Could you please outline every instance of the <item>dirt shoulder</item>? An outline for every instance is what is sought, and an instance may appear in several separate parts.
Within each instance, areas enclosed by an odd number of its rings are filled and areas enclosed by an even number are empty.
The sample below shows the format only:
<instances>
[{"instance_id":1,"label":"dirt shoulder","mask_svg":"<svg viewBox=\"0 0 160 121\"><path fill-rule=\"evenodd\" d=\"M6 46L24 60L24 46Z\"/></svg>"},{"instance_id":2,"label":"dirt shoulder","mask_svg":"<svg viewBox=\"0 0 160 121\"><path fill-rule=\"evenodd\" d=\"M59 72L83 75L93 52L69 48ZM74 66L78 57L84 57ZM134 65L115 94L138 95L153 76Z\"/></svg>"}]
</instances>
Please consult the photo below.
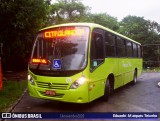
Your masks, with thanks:
<instances>
[{"instance_id":1,"label":"dirt shoulder","mask_svg":"<svg viewBox=\"0 0 160 121\"><path fill-rule=\"evenodd\" d=\"M17 81L27 80L27 71L14 72L10 71L5 71L7 72L3 72L3 80Z\"/></svg>"}]
</instances>

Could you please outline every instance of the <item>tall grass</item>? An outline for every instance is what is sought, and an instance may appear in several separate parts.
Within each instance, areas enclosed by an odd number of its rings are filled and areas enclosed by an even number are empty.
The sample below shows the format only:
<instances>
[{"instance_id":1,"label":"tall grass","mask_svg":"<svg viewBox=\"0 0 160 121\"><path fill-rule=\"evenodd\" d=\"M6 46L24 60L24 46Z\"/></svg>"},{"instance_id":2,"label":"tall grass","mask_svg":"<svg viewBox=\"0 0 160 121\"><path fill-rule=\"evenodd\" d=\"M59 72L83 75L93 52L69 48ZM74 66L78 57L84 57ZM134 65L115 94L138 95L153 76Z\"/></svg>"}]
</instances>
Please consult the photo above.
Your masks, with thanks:
<instances>
[{"instance_id":1,"label":"tall grass","mask_svg":"<svg viewBox=\"0 0 160 121\"><path fill-rule=\"evenodd\" d=\"M0 92L0 112L7 111L7 107L8 108L14 104L18 98L20 98L25 89L26 89L27 85L27 81L4 81L3 84L3 88Z\"/></svg>"}]
</instances>

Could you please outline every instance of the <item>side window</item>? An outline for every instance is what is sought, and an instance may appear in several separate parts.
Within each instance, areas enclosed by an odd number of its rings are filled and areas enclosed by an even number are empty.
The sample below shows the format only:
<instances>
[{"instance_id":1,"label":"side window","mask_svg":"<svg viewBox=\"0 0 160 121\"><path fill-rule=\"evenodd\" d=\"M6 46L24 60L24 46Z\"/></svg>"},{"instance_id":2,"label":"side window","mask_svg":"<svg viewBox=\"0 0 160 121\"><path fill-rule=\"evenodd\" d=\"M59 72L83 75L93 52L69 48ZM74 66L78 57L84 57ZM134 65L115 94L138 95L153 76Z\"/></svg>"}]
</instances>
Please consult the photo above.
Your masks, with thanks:
<instances>
[{"instance_id":1,"label":"side window","mask_svg":"<svg viewBox=\"0 0 160 121\"><path fill-rule=\"evenodd\" d=\"M137 57L137 46L134 42L133 45L133 57Z\"/></svg>"},{"instance_id":2,"label":"side window","mask_svg":"<svg viewBox=\"0 0 160 121\"><path fill-rule=\"evenodd\" d=\"M103 62L104 62L104 31L100 29L95 29L92 34L91 49L91 70L92 70L98 66Z\"/></svg>"},{"instance_id":3,"label":"side window","mask_svg":"<svg viewBox=\"0 0 160 121\"><path fill-rule=\"evenodd\" d=\"M38 42L37 40L35 44L36 46L34 52L34 57L39 58L43 58L43 40L40 36L38 39Z\"/></svg>"},{"instance_id":4,"label":"side window","mask_svg":"<svg viewBox=\"0 0 160 121\"><path fill-rule=\"evenodd\" d=\"M127 50L127 57L132 57L132 43L129 41L126 42Z\"/></svg>"},{"instance_id":5,"label":"side window","mask_svg":"<svg viewBox=\"0 0 160 121\"><path fill-rule=\"evenodd\" d=\"M105 34L105 41L106 53L106 57L115 57L116 56L115 43L115 36L107 32Z\"/></svg>"},{"instance_id":6,"label":"side window","mask_svg":"<svg viewBox=\"0 0 160 121\"><path fill-rule=\"evenodd\" d=\"M124 39L123 39L119 37L118 36L116 40L117 44L117 48L116 46L117 52L117 56L120 57L125 57L126 55L126 48L125 44L126 44Z\"/></svg>"}]
</instances>

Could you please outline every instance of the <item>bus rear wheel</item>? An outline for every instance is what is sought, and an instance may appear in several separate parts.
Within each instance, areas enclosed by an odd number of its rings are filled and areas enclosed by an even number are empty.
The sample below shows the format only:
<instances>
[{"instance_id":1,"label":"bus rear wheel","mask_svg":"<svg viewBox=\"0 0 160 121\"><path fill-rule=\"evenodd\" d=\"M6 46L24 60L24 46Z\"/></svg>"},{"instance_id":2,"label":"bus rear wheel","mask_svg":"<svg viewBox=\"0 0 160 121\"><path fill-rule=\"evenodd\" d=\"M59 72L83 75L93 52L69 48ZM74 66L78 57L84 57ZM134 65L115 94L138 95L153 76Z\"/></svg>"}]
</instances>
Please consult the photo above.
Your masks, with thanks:
<instances>
[{"instance_id":1,"label":"bus rear wheel","mask_svg":"<svg viewBox=\"0 0 160 121\"><path fill-rule=\"evenodd\" d=\"M107 79L105 86L104 94L102 98L104 101L108 101L111 91L111 87L109 79Z\"/></svg>"}]
</instances>

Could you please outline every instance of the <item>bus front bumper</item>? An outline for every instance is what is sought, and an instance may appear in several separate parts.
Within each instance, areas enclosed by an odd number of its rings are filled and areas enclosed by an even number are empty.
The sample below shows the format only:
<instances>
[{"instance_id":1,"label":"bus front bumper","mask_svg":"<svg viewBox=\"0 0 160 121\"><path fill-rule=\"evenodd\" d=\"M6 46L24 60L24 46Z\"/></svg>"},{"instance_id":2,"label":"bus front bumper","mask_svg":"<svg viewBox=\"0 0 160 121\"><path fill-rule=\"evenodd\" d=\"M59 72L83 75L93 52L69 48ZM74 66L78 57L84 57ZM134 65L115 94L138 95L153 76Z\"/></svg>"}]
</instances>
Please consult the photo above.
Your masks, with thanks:
<instances>
[{"instance_id":1,"label":"bus front bumper","mask_svg":"<svg viewBox=\"0 0 160 121\"><path fill-rule=\"evenodd\" d=\"M55 90L44 88L40 88L34 85L32 85L29 83L28 82L28 86L29 94L30 96L38 98L47 99L61 101L65 102L78 103L88 103L89 101L88 92L87 88L84 88L84 85L76 89L60 90ZM55 93L55 95L46 94L46 91L54 91Z\"/></svg>"}]
</instances>

